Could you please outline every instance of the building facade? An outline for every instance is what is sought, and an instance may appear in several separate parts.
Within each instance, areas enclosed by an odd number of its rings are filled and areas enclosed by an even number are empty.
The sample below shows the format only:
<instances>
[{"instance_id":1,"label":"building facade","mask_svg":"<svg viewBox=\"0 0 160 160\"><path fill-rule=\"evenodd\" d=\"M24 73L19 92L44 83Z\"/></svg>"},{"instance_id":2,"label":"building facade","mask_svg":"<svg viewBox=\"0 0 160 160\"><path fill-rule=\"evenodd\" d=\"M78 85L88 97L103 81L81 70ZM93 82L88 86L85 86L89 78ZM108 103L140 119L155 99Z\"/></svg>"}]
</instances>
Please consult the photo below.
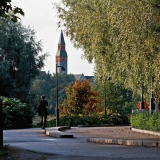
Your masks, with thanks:
<instances>
[{"instance_id":1,"label":"building facade","mask_svg":"<svg viewBox=\"0 0 160 160\"><path fill-rule=\"evenodd\" d=\"M63 66L64 69L62 71L62 67L57 67L57 72L60 73L65 72L67 74L68 57L67 53L65 49L65 43L64 38L62 30L61 32L58 44L58 50L56 54L56 62L57 66Z\"/></svg>"}]
</instances>

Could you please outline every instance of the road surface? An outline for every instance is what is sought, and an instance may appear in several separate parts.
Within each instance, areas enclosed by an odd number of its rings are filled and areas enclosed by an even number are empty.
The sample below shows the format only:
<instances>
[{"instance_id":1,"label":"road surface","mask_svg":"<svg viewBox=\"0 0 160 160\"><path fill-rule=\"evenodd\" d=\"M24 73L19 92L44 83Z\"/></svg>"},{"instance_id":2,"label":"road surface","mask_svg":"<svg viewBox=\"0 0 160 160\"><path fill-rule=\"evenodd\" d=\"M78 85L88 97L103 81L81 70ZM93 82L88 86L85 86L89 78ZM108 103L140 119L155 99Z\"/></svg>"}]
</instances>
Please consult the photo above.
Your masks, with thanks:
<instances>
[{"instance_id":1,"label":"road surface","mask_svg":"<svg viewBox=\"0 0 160 160\"><path fill-rule=\"evenodd\" d=\"M86 142L86 138L82 137L72 138L56 138L50 137L45 135L44 130L42 130L38 128L34 128L30 129L26 129L8 130L4 130L3 133L4 145L7 145L32 151L40 152L45 153L51 154L54 160L82 160L80 159L87 160L94 160L98 159L103 160L103 159L112 160L129 160L127 159L135 160L139 159L140 160L159 160L160 158L160 148L156 148L136 147L129 146L115 145L109 145L90 143Z\"/></svg>"}]
</instances>

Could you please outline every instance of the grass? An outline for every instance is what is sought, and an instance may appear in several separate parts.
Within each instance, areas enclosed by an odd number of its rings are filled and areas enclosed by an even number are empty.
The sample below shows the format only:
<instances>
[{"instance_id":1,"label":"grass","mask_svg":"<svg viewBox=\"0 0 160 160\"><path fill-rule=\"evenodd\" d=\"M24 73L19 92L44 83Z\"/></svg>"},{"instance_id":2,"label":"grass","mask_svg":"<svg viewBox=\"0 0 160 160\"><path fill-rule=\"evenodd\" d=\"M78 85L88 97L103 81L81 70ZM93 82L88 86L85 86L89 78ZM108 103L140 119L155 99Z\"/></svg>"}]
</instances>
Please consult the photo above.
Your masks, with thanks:
<instances>
[{"instance_id":1,"label":"grass","mask_svg":"<svg viewBox=\"0 0 160 160\"><path fill-rule=\"evenodd\" d=\"M8 151L8 146L4 146L3 149L0 149L0 157L2 157L6 155L7 155Z\"/></svg>"}]
</instances>

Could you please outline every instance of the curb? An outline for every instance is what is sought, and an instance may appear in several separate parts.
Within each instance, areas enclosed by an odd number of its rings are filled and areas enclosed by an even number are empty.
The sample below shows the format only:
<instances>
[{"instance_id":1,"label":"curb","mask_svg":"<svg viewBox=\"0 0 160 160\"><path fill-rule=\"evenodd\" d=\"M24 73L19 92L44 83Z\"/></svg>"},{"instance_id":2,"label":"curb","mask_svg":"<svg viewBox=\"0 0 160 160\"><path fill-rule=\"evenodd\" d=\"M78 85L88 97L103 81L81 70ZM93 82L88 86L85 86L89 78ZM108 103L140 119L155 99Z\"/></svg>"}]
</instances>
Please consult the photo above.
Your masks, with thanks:
<instances>
[{"instance_id":1,"label":"curb","mask_svg":"<svg viewBox=\"0 0 160 160\"><path fill-rule=\"evenodd\" d=\"M157 136L160 136L160 132L156 132L152 131L144 130L133 128L130 129L133 131L142 133L149 134Z\"/></svg>"},{"instance_id":2,"label":"curb","mask_svg":"<svg viewBox=\"0 0 160 160\"><path fill-rule=\"evenodd\" d=\"M65 127L61 126L63 127L56 127L46 128L45 130L45 134L52 137L59 138L73 138L73 134L68 133L64 132L63 131L67 129L70 129L72 127L63 126Z\"/></svg>"},{"instance_id":3,"label":"curb","mask_svg":"<svg viewBox=\"0 0 160 160\"><path fill-rule=\"evenodd\" d=\"M159 147L160 149L160 139L159 141L157 140L154 141L150 140L134 140L118 139L112 139L96 138L89 138L88 137L87 142L97 143L110 144L120 145L135 146L151 147ZM142 133L149 134L153 135L160 136L160 132L156 132L152 131L144 130L133 128L131 128L132 131Z\"/></svg>"},{"instance_id":4,"label":"curb","mask_svg":"<svg viewBox=\"0 0 160 160\"><path fill-rule=\"evenodd\" d=\"M151 147L160 147L160 141L156 141L142 140L132 140L116 139L112 139L96 138L89 138L88 137L87 142L97 143L106 144L121 145L132 146L136 146Z\"/></svg>"},{"instance_id":5,"label":"curb","mask_svg":"<svg viewBox=\"0 0 160 160\"><path fill-rule=\"evenodd\" d=\"M124 139L120 139L104 138L87 138L87 142L95 143L115 145L119 145L134 146L152 147L156 147L160 148L160 140L138 140ZM73 134L71 133L69 133L63 132L67 129L71 129L71 127L66 126L62 126L60 127L56 127L46 128L45 131L46 135L51 136L57 138L74 138ZM142 133L156 135L160 136L160 132L156 132L144 130L139 129L131 128L133 131Z\"/></svg>"}]
</instances>

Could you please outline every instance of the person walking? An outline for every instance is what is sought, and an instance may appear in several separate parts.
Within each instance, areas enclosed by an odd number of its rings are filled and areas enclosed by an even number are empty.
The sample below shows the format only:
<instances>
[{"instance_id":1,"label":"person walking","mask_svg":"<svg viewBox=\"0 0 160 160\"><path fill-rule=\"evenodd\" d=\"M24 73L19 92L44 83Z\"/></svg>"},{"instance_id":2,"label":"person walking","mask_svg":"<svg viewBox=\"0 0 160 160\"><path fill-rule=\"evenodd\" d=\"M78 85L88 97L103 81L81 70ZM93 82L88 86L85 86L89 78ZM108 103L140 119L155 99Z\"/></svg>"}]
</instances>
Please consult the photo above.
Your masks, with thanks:
<instances>
[{"instance_id":1,"label":"person walking","mask_svg":"<svg viewBox=\"0 0 160 160\"><path fill-rule=\"evenodd\" d=\"M48 109L47 111L48 107L48 103L45 99L45 97L43 94L41 97L40 103L39 101L37 111L41 119L41 123L40 121L41 127L43 130L44 128L45 130L47 117L48 113Z\"/></svg>"}]
</instances>

